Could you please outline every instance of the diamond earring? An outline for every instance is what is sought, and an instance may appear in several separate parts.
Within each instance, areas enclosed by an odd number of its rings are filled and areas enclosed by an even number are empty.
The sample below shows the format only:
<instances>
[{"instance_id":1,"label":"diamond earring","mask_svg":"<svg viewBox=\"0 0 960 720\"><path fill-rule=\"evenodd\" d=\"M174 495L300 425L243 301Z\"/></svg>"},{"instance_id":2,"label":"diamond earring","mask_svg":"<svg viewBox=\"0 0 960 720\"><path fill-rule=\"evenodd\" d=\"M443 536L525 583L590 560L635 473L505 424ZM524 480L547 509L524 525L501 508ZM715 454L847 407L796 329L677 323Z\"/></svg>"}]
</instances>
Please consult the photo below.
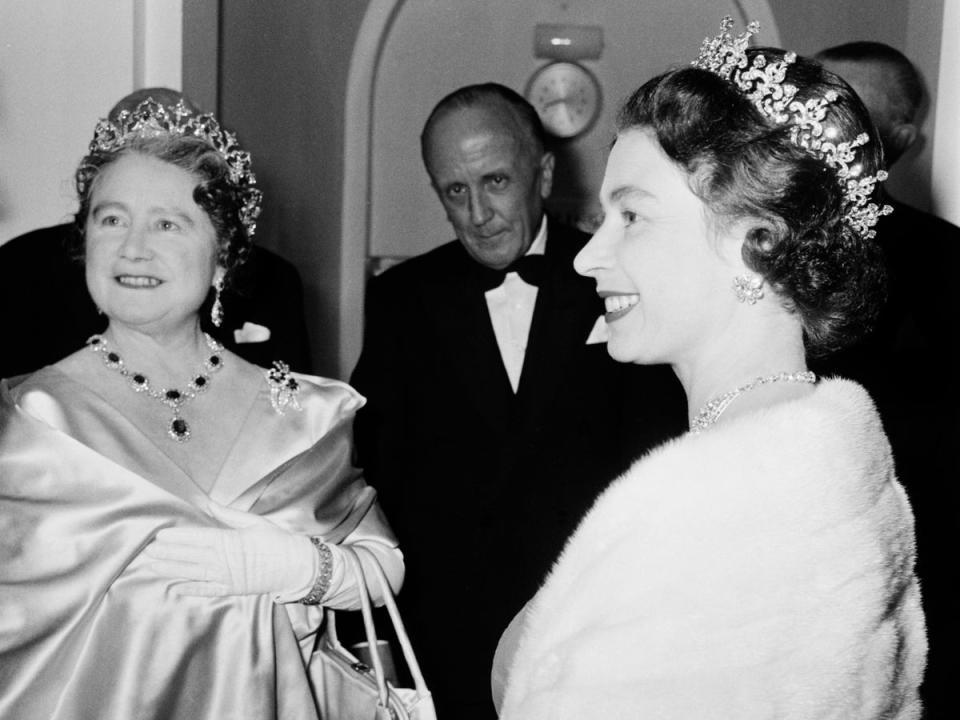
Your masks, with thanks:
<instances>
[{"instance_id":1,"label":"diamond earring","mask_svg":"<svg viewBox=\"0 0 960 720\"><path fill-rule=\"evenodd\" d=\"M760 277L750 277L746 275L734 277L733 288L738 300L753 305L764 296L763 288L764 280Z\"/></svg>"},{"instance_id":2,"label":"diamond earring","mask_svg":"<svg viewBox=\"0 0 960 720\"><path fill-rule=\"evenodd\" d=\"M216 327L220 327L223 321L224 313L221 301L221 294L223 287L223 278L217 278L214 282L215 298L211 310L211 322Z\"/></svg>"}]
</instances>

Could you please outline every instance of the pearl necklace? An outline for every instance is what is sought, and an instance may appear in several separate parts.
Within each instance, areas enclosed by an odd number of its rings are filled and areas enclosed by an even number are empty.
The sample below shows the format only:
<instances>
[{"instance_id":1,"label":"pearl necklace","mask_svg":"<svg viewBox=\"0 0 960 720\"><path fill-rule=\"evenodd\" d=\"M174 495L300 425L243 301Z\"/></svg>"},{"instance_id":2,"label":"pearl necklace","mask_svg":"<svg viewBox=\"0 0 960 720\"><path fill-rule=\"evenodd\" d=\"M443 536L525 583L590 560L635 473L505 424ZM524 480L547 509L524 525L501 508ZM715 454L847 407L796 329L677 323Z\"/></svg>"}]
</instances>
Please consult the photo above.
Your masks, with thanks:
<instances>
[{"instance_id":1,"label":"pearl necklace","mask_svg":"<svg viewBox=\"0 0 960 720\"><path fill-rule=\"evenodd\" d=\"M89 348L100 355L106 367L116 371L129 381L130 387L137 392L159 401L171 408L172 417L167 430L168 437L178 442L185 442L191 435L189 424L180 414L182 405L206 390L211 380L210 374L219 371L223 366L222 356L223 346L204 332L205 341L212 354L204 360L201 371L189 380L184 391L173 388L153 389L149 380L144 374L128 370L119 354L110 348L107 340L102 335L94 335L86 342Z\"/></svg>"},{"instance_id":2,"label":"pearl necklace","mask_svg":"<svg viewBox=\"0 0 960 720\"><path fill-rule=\"evenodd\" d=\"M794 373L782 372L757 378L737 388L710 400L699 411L691 423L690 430L696 435L715 424L728 406L740 395L761 385L777 382L815 383L817 379L815 374L810 371Z\"/></svg>"}]
</instances>

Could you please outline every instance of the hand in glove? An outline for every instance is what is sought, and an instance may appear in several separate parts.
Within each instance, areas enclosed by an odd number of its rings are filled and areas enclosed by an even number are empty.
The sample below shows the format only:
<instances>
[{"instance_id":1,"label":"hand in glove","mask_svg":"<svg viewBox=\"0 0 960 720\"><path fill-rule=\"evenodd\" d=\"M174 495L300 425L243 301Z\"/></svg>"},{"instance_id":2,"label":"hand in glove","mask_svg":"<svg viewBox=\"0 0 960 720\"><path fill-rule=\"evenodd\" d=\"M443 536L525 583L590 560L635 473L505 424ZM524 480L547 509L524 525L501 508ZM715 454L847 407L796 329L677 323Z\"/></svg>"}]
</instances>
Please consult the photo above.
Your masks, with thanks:
<instances>
[{"instance_id":1,"label":"hand in glove","mask_svg":"<svg viewBox=\"0 0 960 720\"><path fill-rule=\"evenodd\" d=\"M210 597L233 595L251 595L270 594L280 602L293 602L309 593L318 571L319 562L317 552L308 536L287 531L260 516L211 504L210 514L230 529L177 527L162 529L143 553L152 560L148 567L156 574L178 583L176 589L179 594Z\"/></svg>"}]
</instances>

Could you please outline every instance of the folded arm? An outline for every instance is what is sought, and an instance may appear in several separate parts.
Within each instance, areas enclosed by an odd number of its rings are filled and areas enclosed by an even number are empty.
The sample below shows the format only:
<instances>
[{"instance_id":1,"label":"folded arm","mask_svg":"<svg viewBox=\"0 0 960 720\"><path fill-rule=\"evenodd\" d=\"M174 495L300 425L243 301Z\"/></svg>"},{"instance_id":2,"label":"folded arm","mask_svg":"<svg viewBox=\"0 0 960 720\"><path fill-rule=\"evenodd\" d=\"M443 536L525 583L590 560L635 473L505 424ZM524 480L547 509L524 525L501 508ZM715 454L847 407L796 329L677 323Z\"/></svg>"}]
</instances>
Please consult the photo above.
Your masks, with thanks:
<instances>
[{"instance_id":1,"label":"folded arm","mask_svg":"<svg viewBox=\"0 0 960 720\"><path fill-rule=\"evenodd\" d=\"M252 513L211 505L209 514L228 527L175 527L162 529L144 552L151 560L150 568L154 573L177 583L176 590L181 594L207 597L270 594L277 603L300 602L312 595L311 603L339 609L359 609L359 579L349 572L342 547L324 542L321 536L316 544L308 534L295 532L280 527L268 519ZM354 530L343 540L343 544L355 544L369 549L372 555L362 554L361 562L366 567L377 559L395 593L400 588L404 573L403 558L375 502ZM369 586L374 602L382 602L382 592L375 582Z\"/></svg>"}]
</instances>

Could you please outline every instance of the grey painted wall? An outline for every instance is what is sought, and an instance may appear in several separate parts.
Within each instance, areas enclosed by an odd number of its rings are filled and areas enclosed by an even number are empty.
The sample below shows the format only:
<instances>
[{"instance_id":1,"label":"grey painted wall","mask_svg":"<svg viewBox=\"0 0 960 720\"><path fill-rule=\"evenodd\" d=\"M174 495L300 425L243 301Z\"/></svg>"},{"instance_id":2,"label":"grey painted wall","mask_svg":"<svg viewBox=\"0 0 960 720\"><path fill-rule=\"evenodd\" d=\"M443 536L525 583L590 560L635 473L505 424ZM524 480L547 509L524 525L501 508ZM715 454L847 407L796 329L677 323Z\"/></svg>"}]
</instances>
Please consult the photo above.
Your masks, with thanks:
<instances>
[{"instance_id":1,"label":"grey painted wall","mask_svg":"<svg viewBox=\"0 0 960 720\"><path fill-rule=\"evenodd\" d=\"M254 168L265 195L264 210L258 229L258 242L295 262L304 281L314 372L336 376L337 296L339 291L340 223L344 100L351 52L367 4L366 0L285 0L271 4L257 0L233 0L221 3L220 113L224 122L234 129L253 156Z\"/></svg>"}]
</instances>

